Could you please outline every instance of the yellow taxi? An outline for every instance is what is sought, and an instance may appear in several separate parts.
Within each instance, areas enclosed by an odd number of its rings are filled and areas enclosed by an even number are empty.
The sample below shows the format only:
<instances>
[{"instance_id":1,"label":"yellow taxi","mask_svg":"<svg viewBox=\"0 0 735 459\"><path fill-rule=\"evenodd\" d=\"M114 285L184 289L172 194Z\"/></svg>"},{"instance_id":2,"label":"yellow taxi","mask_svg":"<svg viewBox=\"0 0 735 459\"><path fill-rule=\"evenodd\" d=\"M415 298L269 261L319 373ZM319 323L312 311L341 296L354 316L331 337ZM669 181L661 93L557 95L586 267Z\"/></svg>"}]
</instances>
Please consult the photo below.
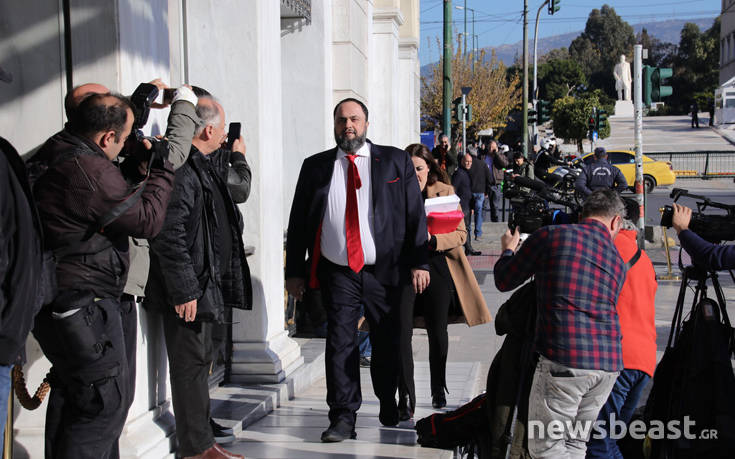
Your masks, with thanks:
<instances>
[{"instance_id":1,"label":"yellow taxi","mask_svg":"<svg viewBox=\"0 0 735 459\"><path fill-rule=\"evenodd\" d=\"M676 177L673 171L671 163L667 161L657 161L643 154L643 168L645 192L650 193L656 186L663 185L672 185L676 182ZM613 165L620 169L629 185L632 187L635 181L635 152L627 150L608 150L608 161ZM575 161L575 165L582 161L589 165L594 159L594 155L590 153Z\"/></svg>"}]
</instances>

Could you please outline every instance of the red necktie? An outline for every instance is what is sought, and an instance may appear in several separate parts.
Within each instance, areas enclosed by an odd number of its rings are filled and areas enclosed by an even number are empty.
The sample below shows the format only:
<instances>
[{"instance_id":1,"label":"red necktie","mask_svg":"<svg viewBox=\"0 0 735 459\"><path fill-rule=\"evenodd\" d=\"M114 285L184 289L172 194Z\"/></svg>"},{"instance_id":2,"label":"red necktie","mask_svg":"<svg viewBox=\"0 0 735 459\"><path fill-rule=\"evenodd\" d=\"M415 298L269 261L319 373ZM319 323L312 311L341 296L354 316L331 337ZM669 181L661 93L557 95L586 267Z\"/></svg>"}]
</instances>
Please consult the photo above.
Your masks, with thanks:
<instances>
[{"instance_id":1,"label":"red necktie","mask_svg":"<svg viewBox=\"0 0 735 459\"><path fill-rule=\"evenodd\" d=\"M347 191L345 217L346 243L348 258L348 265L354 272L358 272L364 267L364 257L361 242L357 198L357 189L361 188L361 182L358 170L354 159L358 156L354 154L345 156L349 160L346 193Z\"/></svg>"}]
</instances>

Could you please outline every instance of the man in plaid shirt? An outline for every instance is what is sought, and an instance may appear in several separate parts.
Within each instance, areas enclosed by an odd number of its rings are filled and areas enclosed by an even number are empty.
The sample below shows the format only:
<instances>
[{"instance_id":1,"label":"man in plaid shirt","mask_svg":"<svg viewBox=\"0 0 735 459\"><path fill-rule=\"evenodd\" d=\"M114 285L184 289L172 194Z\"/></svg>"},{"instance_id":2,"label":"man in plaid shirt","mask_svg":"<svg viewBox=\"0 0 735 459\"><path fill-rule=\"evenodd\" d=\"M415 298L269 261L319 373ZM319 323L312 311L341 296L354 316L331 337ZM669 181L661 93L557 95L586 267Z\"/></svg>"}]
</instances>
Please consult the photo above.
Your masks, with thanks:
<instances>
[{"instance_id":1,"label":"man in plaid shirt","mask_svg":"<svg viewBox=\"0 0 735 459\"><path fill-rule=\"evenodd\" d=\"M515 254L520 235L517 230L512 234L509 230L501 237L502 254L494 266L495 286L501 291L513 290L532 276L536 276L537 313L535 350L540 355L530 391L528 421L540 421L544 427L542 433L529 428L529 451L533 457L584 457L587 437L602 405L606 400L622 367L621 337L616 309L617 299L625 278L624 264L613 242L620 229L625 210L623 202L615 191L605 189L593 192L584 203L579 224L543 227L532 234ZM549 423L555 419L564 423L564 434L550 435ZM576 426L590 426L590 430L575 435L568 430Z\"/></svg>"}]
</instances>

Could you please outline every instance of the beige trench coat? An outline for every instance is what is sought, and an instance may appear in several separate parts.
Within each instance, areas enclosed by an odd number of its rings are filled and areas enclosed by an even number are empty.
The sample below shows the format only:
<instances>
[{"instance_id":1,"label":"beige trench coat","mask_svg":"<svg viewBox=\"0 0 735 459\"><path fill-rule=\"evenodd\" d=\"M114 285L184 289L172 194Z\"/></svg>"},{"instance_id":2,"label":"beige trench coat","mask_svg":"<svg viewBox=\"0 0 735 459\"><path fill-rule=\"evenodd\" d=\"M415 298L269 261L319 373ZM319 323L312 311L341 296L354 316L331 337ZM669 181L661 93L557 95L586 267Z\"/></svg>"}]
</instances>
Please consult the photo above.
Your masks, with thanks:
<instances>
[{"instance_id":1,"label":"beige trench coat","mask_svg":"<svg viewBox=\"0 0 735 459\"><path fill-rule=\"evenodd\" d=\"M491 322L491 316L475 276L465 255L463 246L467 237L467 232L464 221L461 221L458 227L454 232L436 235L438 251L445 251L447 263L456 290L466 323L470 326ZM440 181L426 187L427 198L446 196L454 194L454 188Z\"/></svg>"}]
</instances>

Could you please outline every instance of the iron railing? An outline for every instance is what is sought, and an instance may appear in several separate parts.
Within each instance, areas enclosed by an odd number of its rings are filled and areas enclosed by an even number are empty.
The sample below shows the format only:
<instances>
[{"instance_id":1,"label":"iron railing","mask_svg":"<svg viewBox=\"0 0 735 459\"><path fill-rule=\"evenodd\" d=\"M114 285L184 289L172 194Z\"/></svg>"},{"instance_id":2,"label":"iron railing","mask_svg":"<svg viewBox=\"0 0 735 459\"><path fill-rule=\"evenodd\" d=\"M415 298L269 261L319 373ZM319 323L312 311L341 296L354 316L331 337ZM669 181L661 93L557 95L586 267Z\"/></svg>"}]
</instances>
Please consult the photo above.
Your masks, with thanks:
<instances>
[{"instance_id":1,"label":"iron railing","mask_svg":"<svg viewBox=\"0 0 735 459\"><path fill-rule=\"evenodd\" d=\"M311 24L311 0L281 0L281 19L305 19L307 24Z\"/></svg>"},{"instance_id":2,"label":"iron railing","mask_svg":"<svg viewBox=\"0 0 735 459\"><path fill-rule=\"evenodd\" d=\"M735 151L699 151L695 152L659 152L645 153L645 155L655 160L668 161L672 164L672 168L677 178L708 178L735 177Z\"/></svg>"}]
</instances>

